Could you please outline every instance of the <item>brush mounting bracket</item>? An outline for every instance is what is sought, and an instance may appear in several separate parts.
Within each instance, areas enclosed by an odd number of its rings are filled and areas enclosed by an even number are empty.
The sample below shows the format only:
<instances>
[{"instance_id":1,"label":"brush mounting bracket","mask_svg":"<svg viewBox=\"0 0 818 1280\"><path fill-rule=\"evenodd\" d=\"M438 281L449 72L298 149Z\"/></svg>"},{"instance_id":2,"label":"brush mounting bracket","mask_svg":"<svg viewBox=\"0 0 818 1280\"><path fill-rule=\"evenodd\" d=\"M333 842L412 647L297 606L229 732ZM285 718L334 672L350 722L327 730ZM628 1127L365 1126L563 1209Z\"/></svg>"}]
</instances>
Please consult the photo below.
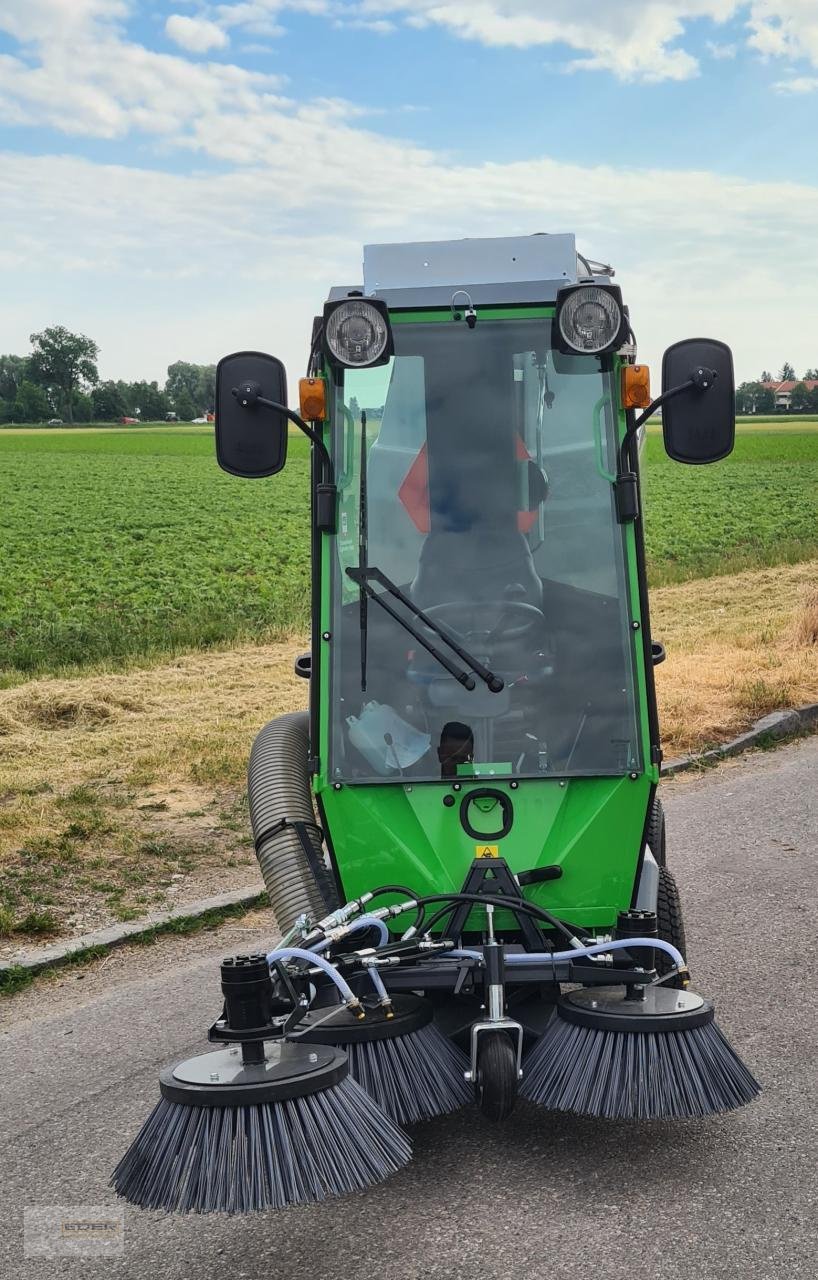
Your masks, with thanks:
<instances>
[{"instance_id":1,"label":"brush mounting bracket","mask_svg":"<svg viewBox=\"0 0 818 1280\"><path fill-rule=\"evenodd\" d=\"M481 858L474 860L462 888L463 893L520 899L520 889L504 858ZM527 951L542 951L546 949L544 936L533 919L520 912L519 925ZM447 928L447 934L456 939L463 933L469 914L476 909L476 904L469 902L458 905ZM464 802L479 793L471 791L464 798ZM481 840L488 840L484 833L478 834Z\"/></svg>"}]
</instances>

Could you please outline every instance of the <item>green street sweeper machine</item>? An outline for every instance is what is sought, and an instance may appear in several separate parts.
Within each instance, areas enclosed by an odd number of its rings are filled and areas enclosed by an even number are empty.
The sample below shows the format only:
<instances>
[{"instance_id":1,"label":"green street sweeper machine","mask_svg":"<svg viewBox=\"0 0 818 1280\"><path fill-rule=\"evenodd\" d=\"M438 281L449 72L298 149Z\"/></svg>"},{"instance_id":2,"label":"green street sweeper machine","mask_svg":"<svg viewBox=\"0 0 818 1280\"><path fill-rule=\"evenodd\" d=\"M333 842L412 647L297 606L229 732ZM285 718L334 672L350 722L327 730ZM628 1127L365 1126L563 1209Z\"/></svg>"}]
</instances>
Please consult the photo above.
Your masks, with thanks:
<instances>
[{"instance_id":1,"label":"green street sweeper machine","mask_svg":"<svg viewBox=\"0 0 818 1280\"><path fill-rule=\"evenodd\" d=\"M712 1004L689 987L681 906L666 856L664 819L657 791L662 756L652 670L666 655L650 632L639 477L643 423L661 405L665 450L681 464L716 463L734 446L734 395L731 351L713 339L679 341L663 354L662 393L654 400L614 270L577 254L572 234L367 246L361 284L334 288L315 323L298 413L290 409L282 362L256 351L227 355L217 367L217 462L232 475L262 479L282 470L293 424L311 441L311 648L294 662L309 685L309 711L272 720L252 745L248 797L254 840L279 935L268 950L221 963L222 1008L208 1035L218 1047L163 1071L158 1105L113 1175L116 1191L137 1204L169 1210L244 1212L318 1199L368 1186L396 1171L412 1154L403 1128L473 1103L494 1121L505 1118L517 1101L607 1120L699 1117L750 1102L760 1088L714 1023Z\"/></svg>"}]
</instances>

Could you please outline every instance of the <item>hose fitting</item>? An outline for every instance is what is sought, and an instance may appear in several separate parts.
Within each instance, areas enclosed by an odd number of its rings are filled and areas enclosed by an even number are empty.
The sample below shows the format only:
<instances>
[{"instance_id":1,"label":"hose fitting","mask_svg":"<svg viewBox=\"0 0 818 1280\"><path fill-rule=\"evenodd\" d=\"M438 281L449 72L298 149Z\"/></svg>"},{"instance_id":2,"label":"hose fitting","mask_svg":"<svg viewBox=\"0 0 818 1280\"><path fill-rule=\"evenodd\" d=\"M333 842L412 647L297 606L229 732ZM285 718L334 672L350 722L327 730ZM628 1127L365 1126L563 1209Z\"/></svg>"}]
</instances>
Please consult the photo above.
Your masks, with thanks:
<instances>
[{"instance_id":1,"label":"hose fitting","mask_svg":"<svg viewBox=\"0 0 818 1280\"><path fill-rule=\"evenodd\" d=\"M358 1020L364 1020L366 1015L365 1009L361 1002L357 997L353 997L351 1000L347 1000L346 1005L351 1014Z\"/></svg>"}]
</instances>

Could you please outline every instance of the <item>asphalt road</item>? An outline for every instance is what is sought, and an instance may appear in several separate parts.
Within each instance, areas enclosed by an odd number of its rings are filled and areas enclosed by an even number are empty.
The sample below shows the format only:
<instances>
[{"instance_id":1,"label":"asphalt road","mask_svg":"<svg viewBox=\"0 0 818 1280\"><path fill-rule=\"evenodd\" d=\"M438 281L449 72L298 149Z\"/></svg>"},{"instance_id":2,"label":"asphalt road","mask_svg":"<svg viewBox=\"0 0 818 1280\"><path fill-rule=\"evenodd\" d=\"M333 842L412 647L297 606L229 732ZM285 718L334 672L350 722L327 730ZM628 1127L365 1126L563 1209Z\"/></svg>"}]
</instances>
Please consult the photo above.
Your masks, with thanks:
<instances>
[{"instance_id":1,"label":"asphalt road","mask_svg":"<svg viewBox=\"0 0 818 1280\"><path fill-rule=\"evenodd\" d=\"M765 1086L761 1100L738 1113L702 1123L635 1125L582 1121L522 1106L503 1127L493 1127L471 1110L415 1130L415 1159L399 1176L364 1196L245 1219L168 1218L127 1208L123 1258L82 1262L26 1260L21 1245L24 1206L115 1203L106 1183L111 1169L154 1103L158 1067L202 1048L203 1033L217 1006L214 965L226 948L224 938L119 958L104 970L29 991L5 1003L0 1074L0 1185L3 1277L123 1276L165 1280L256 1277L309 1280L357 1276L380 1280L556 1280L591 1275L606 1280L807 1277L818 1275L816 1192L816 927L815 856L818 845L818 737L723 766L700 779L663 783L671 860L684 896L694 986L716 998L720 1023Z\"/></svg>"}]
</instances>

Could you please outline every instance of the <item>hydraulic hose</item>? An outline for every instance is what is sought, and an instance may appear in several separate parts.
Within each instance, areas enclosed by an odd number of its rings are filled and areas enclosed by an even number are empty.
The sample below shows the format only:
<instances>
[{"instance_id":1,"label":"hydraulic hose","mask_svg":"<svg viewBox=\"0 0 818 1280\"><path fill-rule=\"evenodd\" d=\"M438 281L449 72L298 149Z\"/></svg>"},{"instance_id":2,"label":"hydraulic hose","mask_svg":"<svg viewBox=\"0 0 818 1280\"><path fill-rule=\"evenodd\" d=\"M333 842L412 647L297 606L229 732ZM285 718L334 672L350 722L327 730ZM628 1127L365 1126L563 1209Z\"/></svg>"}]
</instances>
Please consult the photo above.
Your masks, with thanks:
<instances>
[{"instance_id":1,"label":"hydraulic hose","mask_svg":"<svg viewBox=\"0 0 818 1280\"><path fill-rule=\"evenodd\" d=\"M677 968L685 968L684 956L672 945L660 939L630 938L604 942L568 951L551 953L517 952L506 951L504 957L505 963L509 965L541 964L575 960L579 958L642 946L651 947L665 952L673 961ZM484 958L482 952L470 949L457 949L443 953L444 957L472 959L482 962Z\"/></svg>"},{"instance_id":2,"label":"hydraulic hose","mask_svg":"<svg viewBox=\"0 0 818 1280\"><path fill-rule=\"evenodd\" d=\"M583 947L578 951L568 951L539 955L538 960L559 961L574 960L582 956L590 956L620 950L626 950L631 948L646 947L657 949L666 953L678 968L686 968L685 960L677 948L661 939L628 938L614 940ZM505 958L515 964L525 957L533 960L535 953L512 953Z\"/></svg>"},{"instance_id":3,"label":"hydraulic hose","mask_svg":"<svg viewBox=\"0 0 818 1280\"><path fill-rule=\"evenodd\" d=\"M387 1003L391 1003L389 995L381 977L376 968L372 965L368 965L367 970L373 985L381 1001Z\"/></svg>"},{"instance_id":4,"label":"hydraulic hose","mask_svg":"<svg viewBox=\"0 0 818 1280\"><path fill-rule=\"evenodd\" d=\"M316 953L300 948L287 947L274 950L268 953L266 957L269 966L279 960L298 959L321 969L336 985L346 1004L356 1009L360 1007L360 1002L348 984L332 964Z\"/></svg>"},{"instance_id":5,"label":"hydraulic hose","mask_svg":"<svg viewBox=\"0 0 818 1280\"><path fill-rule=\"evenodd\" d=\"M380 919L372 915L364 915L346 925L332 931L331 934L310 947L311 952L321 952L331 945L336 943L346 936L367 927L377 928L379 932L378 946L385 945L389 940L389 931Z\"/></svg>"},{"instance_id":6,"label":"hydraulic hose","mask_svg":"<svg viewBox=\"0 0 818 1280\"><path fill-rule=\"evenodd\" d=\"M543 921L562 934L576 950L584 945L569 926L544 908L523 898L515 899L500 895L457 893L429 895L417 900L420 906L438 902L452 903L453 905L437 913L424 927L428 930L441 918L455 909L459 902L471 902L478 906L490 905L508 910L513 913L521 911ZM585 929L578 929L578 933L585 933Z\"/></svg>"}]
</instances>

